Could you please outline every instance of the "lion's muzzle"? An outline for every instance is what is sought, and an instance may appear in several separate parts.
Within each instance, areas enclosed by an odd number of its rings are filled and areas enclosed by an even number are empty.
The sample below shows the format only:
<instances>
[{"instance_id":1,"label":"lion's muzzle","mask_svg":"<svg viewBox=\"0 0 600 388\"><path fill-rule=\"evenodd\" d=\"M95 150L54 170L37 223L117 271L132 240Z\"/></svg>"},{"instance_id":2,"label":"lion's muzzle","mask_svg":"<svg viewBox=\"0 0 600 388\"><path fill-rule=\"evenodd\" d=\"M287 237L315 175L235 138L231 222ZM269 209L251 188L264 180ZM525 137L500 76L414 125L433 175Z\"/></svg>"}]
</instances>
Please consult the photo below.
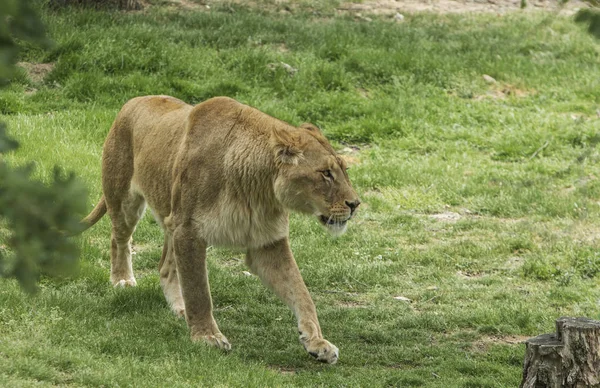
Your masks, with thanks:
<instances>
[{"instance_id":1,"label":"lion's muzzle","mask_svg":"<svg viewBox=\"0 0 600 388\"><path fill-rule=\"evenodd\" d=\"M351 216L353 215L360 204L361 203L359 199L356 199L356 200L349 202L351 201L345 201L346 205L350 208Z\"/></svg>"}]
</instances>

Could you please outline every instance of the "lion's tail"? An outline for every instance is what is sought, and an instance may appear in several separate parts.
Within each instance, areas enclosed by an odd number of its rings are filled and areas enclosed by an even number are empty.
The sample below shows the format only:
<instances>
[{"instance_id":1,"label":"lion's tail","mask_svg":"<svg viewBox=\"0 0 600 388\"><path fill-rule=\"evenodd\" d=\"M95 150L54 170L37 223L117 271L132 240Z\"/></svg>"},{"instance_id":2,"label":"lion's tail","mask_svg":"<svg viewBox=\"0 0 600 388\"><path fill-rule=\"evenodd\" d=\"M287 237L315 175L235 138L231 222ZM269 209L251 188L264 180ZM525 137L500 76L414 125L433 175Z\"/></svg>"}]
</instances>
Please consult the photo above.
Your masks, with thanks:
<instances>
[{"instance_id":1,"label":"lion's tail","mask_svg":"<svg viewBox=\"0 0 600 388\"><path fill-rule=\"evenodd\" d=\"M80 225L80 229L75 233L69 234L72 236L83 232L88 229L94 225L106 214L107 210L106 201L104 195L103 195L98 203L88 216L81 220Z\"/></svg>"}]
</instances>

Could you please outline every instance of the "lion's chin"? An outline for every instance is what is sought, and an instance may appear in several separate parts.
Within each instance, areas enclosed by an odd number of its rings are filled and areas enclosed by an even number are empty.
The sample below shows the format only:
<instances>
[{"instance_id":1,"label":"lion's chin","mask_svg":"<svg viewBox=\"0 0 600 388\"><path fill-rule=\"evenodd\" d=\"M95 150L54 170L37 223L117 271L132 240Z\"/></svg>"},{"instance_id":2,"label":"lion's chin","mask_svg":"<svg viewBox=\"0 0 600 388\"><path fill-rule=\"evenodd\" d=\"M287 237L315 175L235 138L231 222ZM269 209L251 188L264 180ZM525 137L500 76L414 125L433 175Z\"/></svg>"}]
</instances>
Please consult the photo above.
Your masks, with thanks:
<instances>
[{"instance_id":1,"label":"lion's chin","mask_svg":"<svg viewBox=\"0 0 600 388\"><path fill-rule=\"evenodd\" d=\"M326 228L331 235L335 237L338 237L342 235L346 232L347 228L347 224L345 221L343 224L327 225Z\"/></svg>"},{"instance_id":2,"label":"lion's chin","mask_svg":"<svg viewBox=\"0 0 600 388\"><path fill-rule=\"evenodd\" d=\"M322 215L318 217L320 222L327 230L332 236L336 237L340 236L346 232L347 228L347 221L334 221Z\"/></svg>"}]
</instances>

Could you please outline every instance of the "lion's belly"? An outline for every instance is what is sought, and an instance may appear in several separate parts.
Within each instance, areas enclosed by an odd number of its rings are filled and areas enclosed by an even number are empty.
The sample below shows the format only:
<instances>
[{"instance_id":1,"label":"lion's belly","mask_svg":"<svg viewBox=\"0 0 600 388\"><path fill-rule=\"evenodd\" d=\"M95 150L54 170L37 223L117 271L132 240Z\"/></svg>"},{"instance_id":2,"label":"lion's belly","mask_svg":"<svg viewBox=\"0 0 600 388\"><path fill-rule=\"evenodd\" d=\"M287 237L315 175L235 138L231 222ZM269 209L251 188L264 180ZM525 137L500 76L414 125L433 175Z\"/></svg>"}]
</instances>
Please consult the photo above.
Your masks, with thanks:
<instances>
[{"instance_id":1,"label":"lion's belly","mask_svg":"<svg viewBox=\"0 0 600 388\"><path fill-rule=\"evenodd\" d=\"M151 175L136 171L132 180L131 189L144 197L148 205L152 210L157 218L161 219L167 217L171 211L171 182L170 177L166 172L160 175L165 175L165 179L160 179L155 175L145 179L143 175ZM155 169L154 172L158 172L159 169Z\"/></svg>"}]
</instances>

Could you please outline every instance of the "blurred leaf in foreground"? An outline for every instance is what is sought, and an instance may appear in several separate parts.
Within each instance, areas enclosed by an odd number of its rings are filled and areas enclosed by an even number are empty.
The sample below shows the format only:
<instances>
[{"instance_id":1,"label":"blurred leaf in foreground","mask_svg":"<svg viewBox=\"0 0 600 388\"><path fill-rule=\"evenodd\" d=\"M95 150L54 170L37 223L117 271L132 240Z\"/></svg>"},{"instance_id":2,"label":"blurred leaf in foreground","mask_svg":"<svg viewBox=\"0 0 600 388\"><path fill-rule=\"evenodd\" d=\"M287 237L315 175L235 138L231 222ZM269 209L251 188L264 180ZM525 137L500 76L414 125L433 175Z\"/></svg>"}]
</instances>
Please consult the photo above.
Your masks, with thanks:
<instances>
[{"instance_id":1,"label":"blurred leaf in foreground","mask_svg":"<svg viewBox=\"0 0 600 388\"><path fill-rule=\"evenodd\" d=\"M575 21L578 23L584 23L588 25L588 32L598 39L600 39L600 8L586 8L578 11L575 17ZM594 2L599 6L600 6L600 2Z\"/></svg>"},{"instance_id":2,"label":"blurred leaf in foreground","mask_svg":"<svg viewBox=\"0 0 600 388\"><path fill-rule=\"evenodd\" d=\"M23 167L12 167L2 158L2 154L18 149L18 142L7 136L5 124L0 123L0 238L2 242L0 249L0 277L15 277L27 292L34 292L40 275L60 276L71 272L80 253L76 244L65 236L79 229L79 215L85 210L86 196L85 190L72 174L63 174L57 166L48 185L31 178L33 163ZM1 0L0 5L0 86L7 84L15 69L18 51L17 39L47 47L49 43L46 37L44 28L30 0Z\"/></svg>"}]
</instances>

